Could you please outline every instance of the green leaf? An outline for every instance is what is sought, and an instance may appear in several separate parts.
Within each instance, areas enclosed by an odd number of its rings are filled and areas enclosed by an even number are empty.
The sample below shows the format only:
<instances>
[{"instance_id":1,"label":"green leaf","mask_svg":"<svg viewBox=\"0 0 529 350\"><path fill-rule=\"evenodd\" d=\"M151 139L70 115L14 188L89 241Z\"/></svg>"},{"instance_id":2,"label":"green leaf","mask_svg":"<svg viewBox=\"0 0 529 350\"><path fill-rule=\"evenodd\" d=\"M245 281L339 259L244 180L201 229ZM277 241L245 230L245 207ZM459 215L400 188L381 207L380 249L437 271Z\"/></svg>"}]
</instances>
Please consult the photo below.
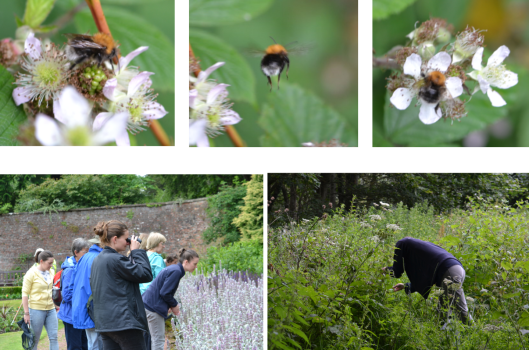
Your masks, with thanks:
<instances>
[{"instance_id":1,"label":"green leaf","mask_svg":"<svg viewBox=\"0 0 529 350\"><path fill-rule=\"evenodd\" d=\"M30 27L35 29L41 24L42 24L49 14L54 6L55 0L28 0L26 4L25 14L23 19L24 23Z\"/></svg>"},{"instance_id":2,"label":"green leaf","mask_svg":"<svg viewBox=\"0 0 529 350\"><path fill-rule=\"evenodd\" d=\"M121 54L125 56L132 51L142 46L149 46L148 50L137 56L133 59L130 65L139 67L142 70L156 73L151 76L153 83L153 89L156 91L174 91L174 51L174 46L164 34L158 29L137 15L126 11L120 8L106 6L105 9L105 15L113 36L115 40L119 43ZM75 23L80 33L86 33L89 29L91 33L97 32L97 30L89 10L84 10L75 16Z\"/></svg>"},{"instance_id":3,"label":"green leaf","mask_svg":"<svg viewBox=\"0 0 529 350\"><path fill-rule=\"evenodd\" d=\"M523 311L521 316L520 317L518 321L518 324L522 327L529 327L529 314L527 311Z\"/></svg>"},{"instance_id":4,"label":"green leaf","mask_svg":"<svg viewBox=\"0 0 529 350\"><path fill-rule=\"evenodd\" d=\"M287 313L285 309L281 307L277 306L275 307L274 308L274 309L280 317L282 319L284 319L286 317Z\"/></svg>"},{"instance_id":5,"label":"green leaf","mask_svg":"<svg viewBox=\"0 0 529 350\"><path fill-rule=\"evenodd\" d=\"M281 342L277 341L274 339L269 339L271 340L273 344L282 349L289 350L295 349L288 346Z\"/></svg>"},{"instance_id":6,"label":"green leaf","mask_svg":"<svg viewBox=\"0 0 529 350\"><path fill-rule=\"evenodd\" d=\"M377 20L386 18L392 14L396 14L402 11L407 7L414 3L417 0L373 0L373 19Z\"/></svg>"},{"instance_id":7,"label":"green leaf","mask_svg":"<svg viewBox=\"0 0 529 350\"><path fill-rule=\"evenodd\" d=\"M510 262L506 261L502 261L501 264L501 266L507 270L511 270L513 266L512 265Z\"/></svg>"},{"instance_id":8,"label":"green leaf","mask_svg":"<svg viewBox=\"0 0 529 350\"><path fill-rule=\"evenodd\" d=\"M273 2L273 0L192 0L189 4L189 24L200 26L214 26L238 23L248 21L267 10Z\"/></svg>"},{"instance_id":9,"label":"green leaf","mask_svg":"<svg viewBox=\"0 0 529 350\"><path fill-rule=\"evenodd\" d=\"M14 138L19 134L19 127L27 118L21 106L17 107L12 97L12 93L15 87L13 84L14 80L13 76L0 64L0 146L13 146L18 144Z\"/></svg>"},{"instance_id":10,"label":"green leaf","mask_svg":"<svg viewBox=\"0 0 529 350\"><path fill-rule=\"evenodd\" d=\"M298 329L290 326L284 325L282 325L282 327L288 330L304 339L308 344L310 342L305 334L305 333Z\"/></svg>"},{"instance_id":11,"label":"green leaf","mask_svg":"<svg viewBox=\"0 0 529 350\"><path fill-rule=\"evenodd\" d=\"M499 311L492 311L491 315L492 320L496 320L502 317L504 317L504 313Z\"/></svg>"},{"instance_id":12,"label":"green leaf","mask_svg":"<svg viewBox=\"0 0 529 350\"><path fill-rule=\"evenodd\" d=\"M357 140L356 125L352 126L352 122L327 105L318 97L296 85L286 83L281 85L281 89L272 92L263 108L259 123L266 132L261 141L263 146L299 147L306 142L320 143L336 140L349 146L357 146Z\"/></svg>"},{"instance_id":13,"label":"green leaf","mask_svg":"<svg viewBox=\"0 0 529 350\"><path fill-rule=\"evenodd\" d=\"M218 62L225 62L225 65L213 72L211 78L217 80L218 83L225 83L231 85L228 89L229 93L229 98L233 100L246 101L252 104L256 104L255 87L255 78L250 67L245 59L231 46L216 37L202 31L191 29L189 39L195 55L200 62L201 69L204 70Z\"/></svg>"},{"instance_id":14,"label":"green leaf","mask_svg":"<svg viewBox=\"0 0 529 350\"><path fill-rule=\"evenodd\" d=\"M503 297L505 299L507 299L515 297L520 295L520 292L516 292L514 293L504 294Z\"/></svg>"}]
</instances>

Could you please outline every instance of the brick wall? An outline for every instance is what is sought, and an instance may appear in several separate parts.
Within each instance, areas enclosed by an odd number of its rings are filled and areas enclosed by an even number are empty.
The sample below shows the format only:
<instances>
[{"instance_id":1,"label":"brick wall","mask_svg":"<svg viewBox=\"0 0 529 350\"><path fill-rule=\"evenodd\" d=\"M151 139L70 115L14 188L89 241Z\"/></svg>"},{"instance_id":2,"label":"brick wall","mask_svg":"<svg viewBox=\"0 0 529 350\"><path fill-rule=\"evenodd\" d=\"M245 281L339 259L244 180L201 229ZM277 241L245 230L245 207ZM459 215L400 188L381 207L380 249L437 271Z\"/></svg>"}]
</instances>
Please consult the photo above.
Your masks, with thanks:
<instances>
[{"instance_id":1,"label":"brick wall","mask_svg":"<svg viewBox=\"0 0 529 350\"><path fill-rule=\"evenodd\" d=\"M51 251L57 260L63 262L66 256L71 256L71 244L74 239L80 237L87 239L94 238L93 227L100 221L105 221L113 219L120 220L128 226L130 232L136 234L154 232L162 233L167 239L164 253L175 253L181 248L192 248L200 254L205 252L206 246L202 239L202 233L207 227L206 215L207 199L196 199L180 202L159 203L155 206L139 205L130 205L81 209L75 209L70 211L50 214L34 213L8 214L0 215L0 270L10 270L17 264L16 259L22 253L33 254L38 247Z\"/></svg>"}]
</instances>

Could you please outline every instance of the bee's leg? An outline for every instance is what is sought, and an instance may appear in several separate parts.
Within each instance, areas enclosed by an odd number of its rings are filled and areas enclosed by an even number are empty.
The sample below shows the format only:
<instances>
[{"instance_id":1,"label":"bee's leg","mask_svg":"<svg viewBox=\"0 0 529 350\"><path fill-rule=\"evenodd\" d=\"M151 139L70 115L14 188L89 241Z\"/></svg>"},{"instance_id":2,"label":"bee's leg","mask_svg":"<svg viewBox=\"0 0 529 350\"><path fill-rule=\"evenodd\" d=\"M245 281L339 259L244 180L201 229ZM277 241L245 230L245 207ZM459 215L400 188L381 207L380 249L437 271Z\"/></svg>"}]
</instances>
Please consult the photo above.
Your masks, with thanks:
<instances>
[{"instance_id":1,"label":"bee's leg","mask_svg":"<svg viewBox=\"0 0 529 350\"><path fill-rule=\"evenodd\" d=\"M69 69L69 70L73 70L73 69L75 66L80 64L86 60L87 58L86 56L82 56L80 57L73 63L72 64Z\"/></svg>"},{"instance_id":2,"label":"bee's leg","mask_svg":"<svg viewBox=\"0 0 529 350\"><path fill-rule=\"evenodd\" d=\"M278 91L279 89L279 85L281 72L280 74L279 72L278 77L278 85L277 83L278 87Z\"/></svg>"},{"instance_id":3,"label":"bee's leg","mask_svg":"<svg viewBox=\"0 0 529 350\"><path fill-rule=\"evenodd\" d=\"M267 75L268 83L270 86L270 91L272 91L272 82L270 76Z\"/></svg>"},{"instance_id":4,"label":"bee's leg","mask_svg":"<svg viewBox=\"0 0 529 350\"><path fill-rule=\"evenodd\" d=\"M440 103L438 103L435 108L435 112L437 115L438 110L440 107Z\"/></svg>"},{"instance_id":5,"label":"bee's leg","mask_svg":"<svg viewBox=\"0 0 529 350\"><path fill-rule=\"evenodd\" d=\"M287 57L286 62L287 68L286 73L287 81L288 79L289 64L289 60Z\"/></svg>"}]
</instances>

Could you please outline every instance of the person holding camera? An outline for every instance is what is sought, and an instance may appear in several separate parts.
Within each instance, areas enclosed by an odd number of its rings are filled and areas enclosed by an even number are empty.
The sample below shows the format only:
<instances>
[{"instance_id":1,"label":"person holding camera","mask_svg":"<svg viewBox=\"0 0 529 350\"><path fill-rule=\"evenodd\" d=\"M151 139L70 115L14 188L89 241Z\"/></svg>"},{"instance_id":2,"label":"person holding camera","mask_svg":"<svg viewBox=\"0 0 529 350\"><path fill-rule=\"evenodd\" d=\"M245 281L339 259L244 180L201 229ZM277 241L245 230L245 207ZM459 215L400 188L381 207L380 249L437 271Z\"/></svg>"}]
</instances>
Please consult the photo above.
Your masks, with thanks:
<instances>
[{"instance_id":1,"label":"person holding camera","mask_svg":"<svg viewBox=\"0 0 529 350\"><path fill-rule=\"evenodd\" d=\"M90 283L93 294L93 308L92 312L96 331L101 334L105 350L146 350L143 333L148 331L147 319L140 291L139 284L153 281L152 272L146 252L140 248L140 244L135 236L129 237L129 232L126 225L116 220L105 222L98 222L95 231L105 248L95 259L92 268ZM129 244L131 253L129 258L119 253L125 252Z\"/></svg>"}]
</instances>

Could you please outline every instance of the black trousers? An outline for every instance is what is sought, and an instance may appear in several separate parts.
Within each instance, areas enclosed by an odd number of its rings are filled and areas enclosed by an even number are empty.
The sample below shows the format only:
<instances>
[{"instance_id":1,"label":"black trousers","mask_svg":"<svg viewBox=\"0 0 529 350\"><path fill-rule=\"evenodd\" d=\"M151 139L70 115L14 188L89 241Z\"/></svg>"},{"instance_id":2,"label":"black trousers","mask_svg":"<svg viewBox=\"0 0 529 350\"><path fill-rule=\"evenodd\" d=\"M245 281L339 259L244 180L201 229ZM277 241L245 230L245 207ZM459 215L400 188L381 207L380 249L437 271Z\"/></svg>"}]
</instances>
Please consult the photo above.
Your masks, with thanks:
<instances>
[{"instance_id":1,"label":"black trousers","mask_svg":"<svg viewBox=\"0 0 529 350\"><path fill-rule=\"evenodd\" d=\"M86 333L84 329L78 329L74 328L72 324L63 321L67 346L67 350L88 350L88 345Z\"/></svg>"},{"instance_id":2,"label":"black trousers","mask_svg":"<svg viewBox=\"0 0 529 350\"><path fill-rule=\"evenodd\" d=\"M126 330L114 332L100 332L103 342L103 350L146 350L145 344L144 333L143 331L135 329L129 329L131 330Z\"/></svg>"}]
</instances>

